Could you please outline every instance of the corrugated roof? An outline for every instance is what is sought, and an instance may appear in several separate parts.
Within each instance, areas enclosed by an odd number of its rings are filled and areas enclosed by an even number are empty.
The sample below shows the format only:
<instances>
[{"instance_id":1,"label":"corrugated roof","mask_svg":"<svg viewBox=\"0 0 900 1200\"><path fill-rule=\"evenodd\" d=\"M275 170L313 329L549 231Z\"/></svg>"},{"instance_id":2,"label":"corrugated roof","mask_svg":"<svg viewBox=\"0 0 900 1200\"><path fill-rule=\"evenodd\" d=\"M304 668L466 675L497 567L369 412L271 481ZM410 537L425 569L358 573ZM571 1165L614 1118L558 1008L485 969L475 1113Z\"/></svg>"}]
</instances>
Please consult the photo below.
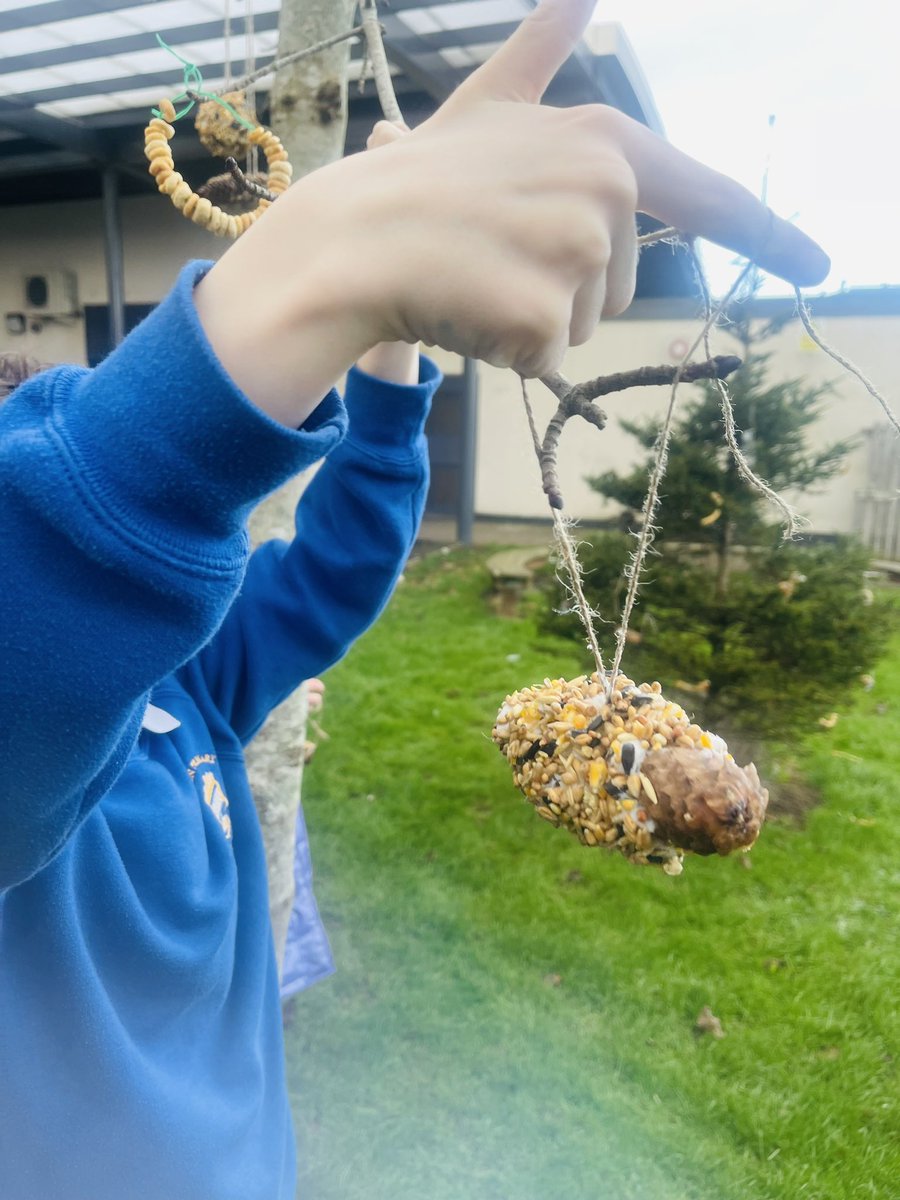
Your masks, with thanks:
<instances>
[{"instance_id":1,"label":"corrugated roof","mask_svg":"<svg viewBox=\"0 0 900 1200\"><path fill-rule=\"evenodd\" d=\"M138 133L159 96L177 92L182 68L176 58L158 43L157 36L203 72L204 90L219 91L232 79L271 62L277 51L279 2L270 0L57 0L23 5L17 0L0 0L0 202L28 198L28 178L53 171L65 195L65 173L98 164L140 166ZM398 94L432 108L501 43L534 5L534 0L447 0L438 4L411 0L384 0L379 10ZM639 68L618 26L597 27L562 72L553 92L555 103L578 103L597 99L615 105L657 129L660 123ZM369 128L375 107L371 85L367 97L351 92L351 145L353 117ZM358 78L362 57L361 44L352 49L352 75Z\"/></svg>"}]
</instances>

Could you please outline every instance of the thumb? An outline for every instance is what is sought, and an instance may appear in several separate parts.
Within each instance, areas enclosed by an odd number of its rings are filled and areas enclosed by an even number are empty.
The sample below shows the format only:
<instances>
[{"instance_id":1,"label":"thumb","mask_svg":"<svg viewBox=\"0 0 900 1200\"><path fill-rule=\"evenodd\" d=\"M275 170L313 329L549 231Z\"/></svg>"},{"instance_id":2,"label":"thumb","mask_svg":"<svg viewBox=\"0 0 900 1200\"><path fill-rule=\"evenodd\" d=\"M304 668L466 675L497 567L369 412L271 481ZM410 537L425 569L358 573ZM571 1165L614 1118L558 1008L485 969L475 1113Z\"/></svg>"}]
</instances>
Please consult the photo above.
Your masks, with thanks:
<instances>
[{"instance_id":1,"label":"thumb","mask_svg":"<svg viewBox=\"0 0 900 1200\"><path fill-rule=\"evenodd\" d=\"M401 139L409 132L409 128L404 124L395 124L386 120L382 120L376 123L367 140L367 149L372 150Z\"/></svg>"},{"instance_id":2,"label":"thumb","mask_svg":"<svg viewBox=\"0 0 900 1200\"><path fill-rule=\"evenodd\" d=\"M596 0L542 0L538 7L524 20L506 42L479 68L462 83L445 105L488 99L513 100L538 103L555 75L578 45L596 6Z\"/></svg>"}]
</instances>

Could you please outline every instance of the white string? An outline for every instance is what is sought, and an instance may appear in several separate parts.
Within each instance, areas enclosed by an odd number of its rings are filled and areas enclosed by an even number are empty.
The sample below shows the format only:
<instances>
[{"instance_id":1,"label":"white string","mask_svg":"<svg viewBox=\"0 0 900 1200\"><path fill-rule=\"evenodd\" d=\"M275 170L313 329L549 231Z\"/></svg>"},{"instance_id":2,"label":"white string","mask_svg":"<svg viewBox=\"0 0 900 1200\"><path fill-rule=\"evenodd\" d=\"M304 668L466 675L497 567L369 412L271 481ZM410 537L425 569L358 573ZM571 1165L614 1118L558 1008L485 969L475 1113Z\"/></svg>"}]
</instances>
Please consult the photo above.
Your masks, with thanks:
<instances>
[{"instance_id":1,"label":"white string","mask_svg":"<svg viewBox=\"0 0 900 1200\"><path fill-rule=\"evenodd\" d=\"M231 28L231 0L225 0L223 33L224 39L224 88L226 92L231 90L232 82Z\"/></svg>"},{"instance_id":2,"label":"white string","mask_svg":"<svg viewBox=\"0 0 900 1200\"><path fill-rule=\"evenodd\" d=\"M585 596L582 584L582 571L574 544L569 534L566 521L557 509L551 507L556 539L568 573L568 586L586 634L588 646L595 660L598 678L612 690L612 683L608 681L594 627L594 614ZM540 464L542 448L527 390L525 377L520 377L523 400L536 455Z\"/></svg>"},{"instance_id":3,"label":"white string","mask_svg":"<svg viewBox=\"0 0 900 1200\"><path fill-rule=\"evenodd\" d=\"M716 310L707 316L701 331L680 362L672 386L666 414L653 451L653 465L647 492L642 510L642 526L638 536L638 543L626 572L627 590L620 623L617 631L615 655L610 676L610 689L619 674L631 618L641 581L647 555L653 543L656 531L655 520L659 504L659 490L667 465L673 418L682 372L701 343L705 341L711 328L729 304L754 265L750 262L740 274Z\"/></svg>"},{"instance_id":4,"label":"white string","mask_svg":"<svg viewBox=\"0 0 900 1200\"><path fill-rule=\"evenodd\" d=\"M764 480L753 471L738 441L733 402L725 379L718 378L714 381L719 393L726 443L739 472L746 482L781 512L783 520L783 538L791 541L800 531L805 522L803 517ZM712 311L711 296L703 268L693 244L689 248L704 306L704 319L709 318ZM709 328L707 325L704 345L707 356L711 356ZM740 279L751 273L755 265L750 263L751 271L745 270Z\"/></svg>"},{"instance_id":5,"label":"white string","mask_svg":"<svg viewBox=\"0 0 900 1200\"><path fill-rule=\"evenodd\" d=\"M812 324L811 315L799 288L795 288L795 294L798 314L807 332L814 342L833 359L862 382L865 387L880 405L896 432L900 435L900 423L889 403L865 375L850 361L830 346Z\"/></svg>"},{"instance_id":6,"label":"white string","mask_svg":"<svg viewBox=\"0 0 900 1200\"><path fill-rule=\"evenodd\" d=\"M252 0L246 0L245 35L245 73L252 78L255 74L256 68L255 41L255 18ZM255 143L249 143L247 157L247 174L256 174L259 169L259 159L258 148ZM257 121L256 104L256 85L252 82L246 87L246 101L248 110L253 121Z\"/></svg>"}]
</instances>

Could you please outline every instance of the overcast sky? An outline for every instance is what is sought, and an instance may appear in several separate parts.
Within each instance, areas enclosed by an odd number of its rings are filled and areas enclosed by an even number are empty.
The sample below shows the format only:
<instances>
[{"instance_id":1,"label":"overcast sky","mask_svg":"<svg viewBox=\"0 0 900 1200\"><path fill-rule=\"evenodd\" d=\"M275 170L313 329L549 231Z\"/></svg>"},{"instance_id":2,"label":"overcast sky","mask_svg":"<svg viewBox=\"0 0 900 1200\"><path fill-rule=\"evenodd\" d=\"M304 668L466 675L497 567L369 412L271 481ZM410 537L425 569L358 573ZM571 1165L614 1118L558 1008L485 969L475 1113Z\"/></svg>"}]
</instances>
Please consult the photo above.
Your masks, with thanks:
<instances>
[{"instance_id":1,"label":"overcast sky","mask_svg":"<svg viewBox=\"0 0 900 1200\"><path fill-rule=\"evenodd\" d=\"M768 202L781 216L790 217L820 242L832 258L833 270L820 291L834 291L846 286L900 284L900 7L895 0L605 0L597 6L596 19L621 23L646 75L670 140L689 153L736 178L757 193L770 158ZM713 290L721 290L735 273L727 255L706 254Z\"/></svg>"}]
</instances>

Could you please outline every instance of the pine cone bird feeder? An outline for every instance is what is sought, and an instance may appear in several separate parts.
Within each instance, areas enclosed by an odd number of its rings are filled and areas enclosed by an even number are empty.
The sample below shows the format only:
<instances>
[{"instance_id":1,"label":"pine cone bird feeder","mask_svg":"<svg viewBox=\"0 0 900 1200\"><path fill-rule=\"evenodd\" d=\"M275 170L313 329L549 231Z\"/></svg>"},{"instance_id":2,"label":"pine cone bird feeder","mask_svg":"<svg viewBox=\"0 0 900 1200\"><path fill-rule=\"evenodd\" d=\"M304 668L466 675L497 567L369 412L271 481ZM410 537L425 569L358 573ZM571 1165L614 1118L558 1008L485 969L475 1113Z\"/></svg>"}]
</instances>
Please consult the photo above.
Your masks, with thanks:
<instances>
[{"instance_id":1,"label":"pine cone bird feeder","mask_svg":"<svg viewBox=\"0 0 900 1200\"><path fill-rule=\"evenodd\" d=\"M685 852L724 855L753 846L764 820L768 797L753 765L737 766L723 739L693 724L682 708L664 697L659 683L637 685L620 674L610 697L606 684L595 674L571 680L548 680L508 696L499 713L491 736L513 768L514 781L542 818L571 831L583 844L617 850L633 863L659 865L669 875L681 874Z\"/></svg>"}]
</instances>

